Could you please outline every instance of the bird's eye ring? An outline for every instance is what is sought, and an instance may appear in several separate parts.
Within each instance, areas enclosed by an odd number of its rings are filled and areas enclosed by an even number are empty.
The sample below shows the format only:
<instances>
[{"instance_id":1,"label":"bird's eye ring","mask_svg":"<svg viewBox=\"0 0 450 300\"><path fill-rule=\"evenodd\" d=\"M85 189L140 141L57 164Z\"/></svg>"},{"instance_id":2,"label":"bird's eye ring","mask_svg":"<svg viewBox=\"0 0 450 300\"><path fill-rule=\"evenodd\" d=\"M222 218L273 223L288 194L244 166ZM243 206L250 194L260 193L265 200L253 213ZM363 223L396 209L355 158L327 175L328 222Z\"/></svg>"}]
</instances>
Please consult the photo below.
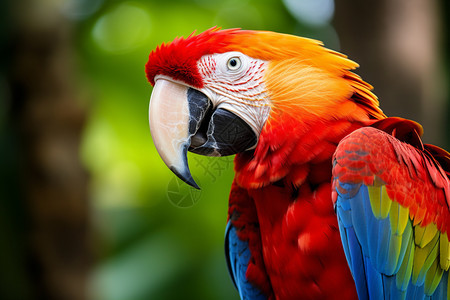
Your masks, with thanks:
<instances>
[{"instance_id":1,"label":"bird's eye ring","mask_svg":"<svg viewBox=\"0 0 450 300\"><path fill-rule=\"evenodd\" d=\"M227 64L227 68L232 71L235 71L240 69L241 65L241 59L240 61L239 57L232 57L228 60Z\"/></svg>"}]
</instances>

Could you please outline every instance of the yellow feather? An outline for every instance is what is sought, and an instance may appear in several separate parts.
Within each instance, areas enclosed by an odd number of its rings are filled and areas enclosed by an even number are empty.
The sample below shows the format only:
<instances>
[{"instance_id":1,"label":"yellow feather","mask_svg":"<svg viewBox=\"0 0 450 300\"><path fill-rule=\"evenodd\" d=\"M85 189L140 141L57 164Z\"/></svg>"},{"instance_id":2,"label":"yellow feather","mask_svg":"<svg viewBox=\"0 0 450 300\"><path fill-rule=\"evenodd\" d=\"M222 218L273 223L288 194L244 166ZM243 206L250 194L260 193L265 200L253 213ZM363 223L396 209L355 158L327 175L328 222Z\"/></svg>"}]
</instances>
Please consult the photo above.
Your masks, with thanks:
<instances>
[{"instance_id":1,"label":"yellow feather","mask_svg":"<svg viewBox=\"0 0 450 300\"><path fill-rule=\"evenodd\" d=\"M380 193L380 187L374 186L367 186L368 190L369 198L373 214L374 214L375 218L380 219L381 215Z\"/></svg>"},{"instance_id":2,"label":"yellow feather","mask_svg":"<svg viewBox=\"0 0 450 300\"><path fill-rule=\"evenodd\" d=\"M427 296L431 296L434 292L439 284L441 279L442 279L443 271L439 264L437 260L435 260L428 271L425 280L424 291Z\"/></svg>"},{"instance_id":3,"label":"yellow feather","mask_svg":"<svg viewBox=\"0 0 450 300\"><path fill-rule=\"evenodd\" d=\"M378 219L384 219L388 216L391 207L392 201L387 194L386 188L383 184L382 186L368 186L368 192L371 205L374 216Z\"/></svg>"},{"instance_id":4,"label":"yellow feather","mask_svg":"<svg viewBox=\"0 0 450 300\"><path fill-rule=\"evenodd\" d=\"M414 256L415 249L414 244L412 239L412 235L411 234L409 241L407 241L408 245L401 265L397 273L396 280L396 284L397 288L403 291L405 291L407 288L410 281L412 271Z\"/></svg>"},{"instance_id":5,"label":"yellow feather","mask_svg":"<svg viewBox=\"0 0 450 300\"><path fill-rule=\"evenodd\" d=\"M391 229L393 234L403 235L401 234L403 234L409 219L409 208L403 206L396 202L393 202L391 206L390 212L389 214Z\"/></svg>"},{"instance_id":6,"label":"yellow feather","mask_svg":"<svg viewBox=\"0 0 450 300\"><path fill-rule=\"evenodd\" d=\"M380 208L381 218L384 219L387 217L391 207L392 201L389 197L387 193L385 185L381 186L381 206Z\"/></svg>"},{"instance_id":7,"label":"yellow feather","mask_svg":"<svg viewBox=\"0 0 450 300\"><path fill-rule=\"evenodd\" d=\"M420 285L424 283L423 282L428 271L435 260L437 259L438 255L439 246L438 245L439 238L439 234L435 234L435 235L431 242L426 245L426 246L422 248L416 244L415 250L413 266L412 277L412 283L416 285Z\"/></svg>"},{"instance_id":8,"label":"yellow feather","mask_svg":"<svg viewBox=\"0 0 450 300\"><path fill-rule=\"evenodd\" d=\"M449 241L447 233L441 233L440 236L440 264L441 268L447 271L449 270L450 262L450 248Z\"/></svg>"},{"instance_id":9,"label":"yellow feather","mask_svg":"<svg viewBox=\"0 0 450 300\"><path fill-rule=\"evenodd\" d=\"M438 230L436 225L433 223L431 223L426 226L424 226L416 225L414 229L415 237L415 244L422 248L424 247L435 237Z\"/></svg>"}]
</instances>

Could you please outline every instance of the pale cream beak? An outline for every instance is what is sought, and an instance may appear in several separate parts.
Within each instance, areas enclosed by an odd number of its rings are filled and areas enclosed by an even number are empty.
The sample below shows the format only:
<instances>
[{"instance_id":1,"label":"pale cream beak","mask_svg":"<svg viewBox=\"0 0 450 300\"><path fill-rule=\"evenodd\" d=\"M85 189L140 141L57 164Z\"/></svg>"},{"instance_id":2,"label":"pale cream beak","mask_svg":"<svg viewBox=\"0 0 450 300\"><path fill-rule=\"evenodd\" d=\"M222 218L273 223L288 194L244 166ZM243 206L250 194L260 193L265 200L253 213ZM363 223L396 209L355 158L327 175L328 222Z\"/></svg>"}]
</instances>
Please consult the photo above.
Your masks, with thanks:
<instances>
[{"instance_id":1,"label":"pale cream beak","mask_svg":"<svg viewBox=\"0 0 450 300\"><path fill-rule=\"evenodd\" d=\"M190 143L191 133L189 133L190 116L188 98L188 87L184 85L165 79L160 78L156 80L150 100L149 111L149 121L151 134L156 148L159 154L169 169L186 182L197 189L199 188L193 179L188 167L187 158L187 153Z\"/></svg>"}]
</instances>

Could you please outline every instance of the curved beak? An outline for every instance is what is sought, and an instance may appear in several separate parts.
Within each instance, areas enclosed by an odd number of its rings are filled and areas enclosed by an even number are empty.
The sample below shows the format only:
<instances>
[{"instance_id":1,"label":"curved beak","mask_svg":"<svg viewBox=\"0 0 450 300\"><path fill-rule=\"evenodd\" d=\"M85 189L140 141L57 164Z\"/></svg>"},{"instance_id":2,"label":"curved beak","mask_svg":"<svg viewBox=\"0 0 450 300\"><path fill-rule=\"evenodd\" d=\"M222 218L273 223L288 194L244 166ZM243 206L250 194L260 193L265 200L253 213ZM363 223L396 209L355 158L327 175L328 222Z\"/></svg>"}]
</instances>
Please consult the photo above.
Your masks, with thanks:
<instances>
[{"instance_id":1,"label":"curved beak","mask_svg":"<svg viewBox=\"0 0 450 300\"><path fill-rule=\"evenodd\" d=\"M188 166L187 155L188 150L196 153L211 156L219 156L235 154L253 148L257 141L257 136L247 123L231 112L222 108L214 108L211 100L202 92L179 83L158 77L155 83L150 101L149 114L150 131L157 151L167 166L182 180L195 188L200 189L192 177Z\"/></svg>"},{"instance_id":2,"label":"curved beak","mask_svg":"<svg viewBox=\"0 0 450 300\"><path fill-rule=\"evenodd\" d=\"M190 185L198 189L200 188L195 182L188 167L187 158L187 151L190 145L190 137L192 136L190 125L192 119L196 117L190 113L188 98L188 87L174 82L163 79L158 79L155 84L150 100L149 113L149 121L151 134L156 148L163 161L178 177ZM209 100L205 97L205 103ZM200 106L205 107L204 102Z\"/></svg>"}]
</instances>

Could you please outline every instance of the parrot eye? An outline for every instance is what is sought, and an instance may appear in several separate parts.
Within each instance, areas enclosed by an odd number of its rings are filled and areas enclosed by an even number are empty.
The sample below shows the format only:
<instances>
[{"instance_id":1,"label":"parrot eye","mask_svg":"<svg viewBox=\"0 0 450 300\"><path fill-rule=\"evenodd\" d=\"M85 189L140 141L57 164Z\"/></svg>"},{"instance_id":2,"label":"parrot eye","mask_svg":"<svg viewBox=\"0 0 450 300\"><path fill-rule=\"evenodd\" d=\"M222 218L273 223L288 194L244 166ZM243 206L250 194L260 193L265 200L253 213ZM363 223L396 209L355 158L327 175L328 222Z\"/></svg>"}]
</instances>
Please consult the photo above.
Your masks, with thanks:
<instances>
[{"instance_id":1,"label":"parrot eye","mask_svg":"<svg viewBox=\"0 0 450 300\"><path fill-rule=\"evenodd\" d=\"M232 57L228 60L227 64L227 68L232 71L236 71L236 70L240 69L241 65L241 60L237 57Z\"/></svg>"}]
</instances>

